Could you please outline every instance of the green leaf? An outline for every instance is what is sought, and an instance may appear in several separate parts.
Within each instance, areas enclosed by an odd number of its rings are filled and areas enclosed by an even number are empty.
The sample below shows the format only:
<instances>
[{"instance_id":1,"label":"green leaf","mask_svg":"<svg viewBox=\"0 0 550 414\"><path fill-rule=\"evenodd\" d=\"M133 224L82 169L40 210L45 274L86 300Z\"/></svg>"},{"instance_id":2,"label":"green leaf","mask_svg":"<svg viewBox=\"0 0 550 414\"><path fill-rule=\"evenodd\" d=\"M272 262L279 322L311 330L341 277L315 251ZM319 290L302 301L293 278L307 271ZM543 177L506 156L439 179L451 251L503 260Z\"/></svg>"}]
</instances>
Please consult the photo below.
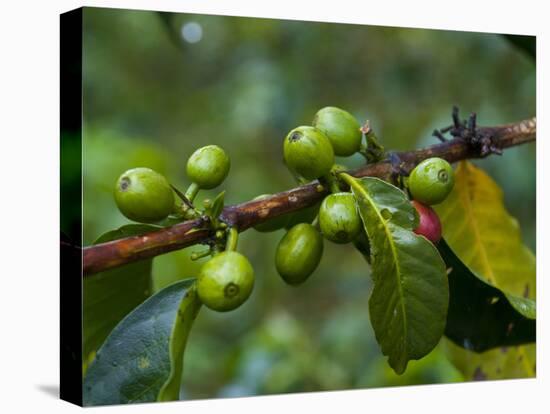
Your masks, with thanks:
<instances>
[{"instance_id":1,"label":"green leaf","mask_svg":"<svg viewBox=\"0 0 550 414\"><path fill-rule=\"evenodd\" d=\"M455 172L455 185L449 197L441 204L436 207L442 223L444 237L449 246L459 259L482 281L502 291L511 305L526 318L535 318L534 300L536 296L536 263L534 255L522 242L518 223L507 211L504 205L502 191L496 183L483 171L469 162L463 161L458 166ZM450 353L451 360L465 361L470 364L465 372L475 375L469 371L472 365L480 366L486 378L500 378L503 371L515 373L505 375L506 379L521 376L533 376L535 363L534 345L514 347L510 354L492 350L479 354L459 348ZM532 300L525 301L520 298Z\"/></svg>"},{"instance_id":2,"label":"green leaf","mask_svg":"<svg viewBox=\"0 0 550 414\"><path fill-rule=\"evenodd\" d=\"M178 400L183 366L184 350L190 330L201 305L196 292L195 279L188 279L172 284L148 299L119 323L109 336L98 352L96 358L90 366L84 380L84 402L85 406L173 400Z\"/></svg>"},{"instance_id":3,"label":"green leaf","mask_svg":"<svg viewBox=\"0 0 550 414\"><path fill-rule=\"evenodd\" d=\"M217 218L221 213L224 207L224 201L225 191L223 191L217 195L213 202L212 207L211 213L213 218Z\"/></svg>"},{"instance_id":4,"label":"green leaf","mask_svg":"<svg viewBox=\"0 0 550 414\"><path fill-rule=\"evenodd\" d=\"M97 350L111 331L121 319L147 298L151 294L152 286L151 272L152 266L152 260L144 260L93 275L84 278L83 287L83 342L84 370L93 359ZM129 224L104 234L97 239L94 244L102 243L126 237L138 235L156 230L160 227L150 225L138 224Z\"/></svg>"},{"instance_id":5,"label":"green leaf","mask_svg":"<svg viewBox=\"0 0 550 414\"><path fill-rule=\"evenodd\" d=\"M162 226L155 225L149 224L128 224L122 226L117 229L109 231L105 233L100 236L94 241L94 245L108 242L110 241L133 236L145 234L154 231L158 230L162 228Z\"/></svg>"},{"instance_id":6,"label":"green leaf","mask_svg":"<svg viewBox=\"0 0 550 414\"><path fill-rule=\"evenodd\" d=\"M157 223L160 227L169 227L182 222L187 220L186 219L182 214L178 213L174 213L172 214L171 214L161 221Z\"/></svg>"},{"instance_id":7,"label":"green leaf","mask_svg":"<svg viewBox=\"0 0 550 414\"><path fill-rule=\"evenodd\" d=\"M445 352L452 363L463 375L466 380L485 380L506 379L534 377L536 373L535 357L536 351L536 345L532 344L524 346L502 347L497 348L480 353L469 351L456 345L450 341L444 341Z\"/></svg>"},{"instance_id":8,"label":"green leaf","mask_svg":"<svg viewBox=\"0 0 550 414\"><path fill-rule=\"evenodd\" d=\"M451 249L472 272L483 281L497 288L509 296L510 303L526 317L534 317L534 309L529 306L525 307L513 297L535 299L536 263L534 255L522 242L518 223L504 208L502 191L494 181L480 169L468 162L461 162L455 172L455 186L448 198L436 208L442 223L444 237Z\"/></svg>"},{"instance_id":9,"label":"green leaf","mask_svg":"<svg viewBox=\"0 0 550 414\"><path fill-rule=\"evenodd\" d=\"M529 319L536 319L536 302L531 299L520 297L515 296L510 294L504 294L512 306L516 311L520 313L524 316Z\"/></svg>"},{"instance_id":10,"label":"green leaf","mask_svg":"<svg viewBox=\"0 0 550 414\"><path fill-rule=\"evenodd\" d=\"M480 352L497 347L525 344L536 340L535 306L534 301L505 294L493 286L488 284L471 272L459 259L445 241L441 240L438 244L438 248L449 270L449 286L450 296L445 335L455 343L467 349ZM517 312L516 307L523 308L524 312Z\"/></svg>"},{"instance_id":11,"label":"green leaf","mask_svg":"<svg viewBox=\"0 0 550 414\"><path fill-rule=\"evenodd\" d=\"M426 238L417 235L412 231L417 224L417 214L404 193L396 187L376 178L354 179L348 175L343 175L356 198L361 217L370 242L372 269L375 283L369 302L370 316L377 340L381 347L383 354L389 356L389 363L396 373L403 373L409 360L420 359L431 351L442 337L445 325L449 294L444 262L435 247Z\"/></svg>"}]
</instances>

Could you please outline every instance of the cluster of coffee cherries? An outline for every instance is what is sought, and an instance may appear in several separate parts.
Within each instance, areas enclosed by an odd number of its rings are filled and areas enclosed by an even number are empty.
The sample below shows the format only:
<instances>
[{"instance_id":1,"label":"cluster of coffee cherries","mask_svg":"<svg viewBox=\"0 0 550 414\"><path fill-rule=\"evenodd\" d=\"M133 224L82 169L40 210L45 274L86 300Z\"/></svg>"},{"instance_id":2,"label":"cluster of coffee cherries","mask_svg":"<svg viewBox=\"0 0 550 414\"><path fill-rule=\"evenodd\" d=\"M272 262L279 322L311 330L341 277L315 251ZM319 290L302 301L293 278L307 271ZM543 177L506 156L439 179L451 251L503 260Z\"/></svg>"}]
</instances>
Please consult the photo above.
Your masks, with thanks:
<instances>
[{"instance_id":1,"label":"cluster of coffee cherries","mask_svg":"<svg viewBox=\"0 0 550 414\"><path fill-rule=\"evenodd\" d=\"M316 113L311 126L301 126L290 131L284 139L283 154L286 165L300 183L318 179L320 189L330 188L331 192L321 203L295 212L275 217L255 226L258 232L270 232L282 229L286 230L276 249L275 266L282 279L290 285L298 285L306 281L318 266L324 250L324 239L340 244L353 242L361 251L368 251L368 243L353 194L340 189L338 174L348 168L335 163L335 156L347 157L359 152L364 154L368 144L359 122L347 111L334 107L324 107ZM202 302L211 309L222 312L235 309L247 300L254 286L254 271L248 259L237 250L238 230L229 227L212 214L212 203L209 199L203 200L204 210L198 210L193 203L198 191L213 189L220 185L228 175L231 163L225 151L217 145L208 145L195 151L188 159L186 172L191 183L185 193L178 192L164 176L148 168L135 168L122 173L116 184L114 194L117 207L128 219L142 223L168 224L209 214L216 237L207 250L193 258L212 256L200 269L197 281L197 293ZM420 219L416 232L435 242L441 237L441 225L436 213L430 206L444 200L452 189L454 181L452 168L444 159L430 158L420 163L411 173L407 181L408 189ZM255 199L267 198L270 194L262 194Z\"/></svg>"},{"instance_id":2,"label":"cluster of coffee cherries","mask_svg":"<svg viewBox=\"0 0 550 414\"><path fill-rule=\"evenodd\" d=\"M298 285L306 281L317 267L322 257L325 239L338 244L353 243L363 252L368 252L368 241L363 227L354 196L349 192L341 191L337 175L348 168L335 163L335 156L346 157L359 152L364 153L368 144L358 121L347 111L334 107L324 107L316 113L311 126L300 126L290 131L284 139L284 160L287 166L300 182L318 179L321 186L327 186L332 192L317 206L311 207L299 215L282 216L275 218L256 227L258 231L273 231L285 227L287 231L278 244L275 256L276 269L284 281L291 285ZM406 180L412 203L419 215L419 224L415 232L436 243L441 237L441 224L436 213L430 206L442 202L450 192L454 184L454 177L452 168L448 162L440 158L429 158L417 165Z\"/></svg>"},{"instance_id":3,"label":"cluster of coffee cherries","mask_svg":"<svg viewBox=\"0 0 550 414\"><path fill-rule=\"evenodd\" d=\"M204 208L201 212L194 207L193 201L200 190L210 190L219 186L226 178L230 169L230 159L223 149L215 145L209 145L196 150L187 160L186 173L191 182L185 194L178 193L163 175L149 168L134 168L123 173L117 181L114 192L115 201L121 213L131 220L142 223L164 224L168 225L178 221L199 217L208 213L212 206L212 200L204 199ZM236 251L238 232L228 227L214 219L216 239L206 252L192 255L194 259L207 256L213 256L201 267L197 280L197 293L202 302L211 309L218 311L227 311L237 308L249 297L253 289L255 276L252 266L246 256Z\"/></svg>"}]
</instances>

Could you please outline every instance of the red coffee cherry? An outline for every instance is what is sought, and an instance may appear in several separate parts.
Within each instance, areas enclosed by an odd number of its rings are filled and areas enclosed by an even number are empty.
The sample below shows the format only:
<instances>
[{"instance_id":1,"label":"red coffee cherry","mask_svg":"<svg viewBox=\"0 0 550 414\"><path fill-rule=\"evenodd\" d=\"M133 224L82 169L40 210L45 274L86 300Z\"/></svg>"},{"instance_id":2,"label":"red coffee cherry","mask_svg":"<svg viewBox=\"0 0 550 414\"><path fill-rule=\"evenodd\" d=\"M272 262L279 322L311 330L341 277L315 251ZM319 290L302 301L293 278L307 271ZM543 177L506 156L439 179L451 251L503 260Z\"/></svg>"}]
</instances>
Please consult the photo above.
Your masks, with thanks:
<instances>
[{"instance_id":1,"label":"red coffee cherry","mask_svg":"<svg viewBox=\"0 0 550 414\"><path fill-rule=\"evenodd\" d=\"M429 240L434 243L438 242L441 238L442 234L442 229L440 220L436 212L432 208L421 203L415 200L414 199L411 203L417 211L419 215L419 223L418 227L414 231L415 233L421 235L425 237Z\"/></svg>"}]
</instances>

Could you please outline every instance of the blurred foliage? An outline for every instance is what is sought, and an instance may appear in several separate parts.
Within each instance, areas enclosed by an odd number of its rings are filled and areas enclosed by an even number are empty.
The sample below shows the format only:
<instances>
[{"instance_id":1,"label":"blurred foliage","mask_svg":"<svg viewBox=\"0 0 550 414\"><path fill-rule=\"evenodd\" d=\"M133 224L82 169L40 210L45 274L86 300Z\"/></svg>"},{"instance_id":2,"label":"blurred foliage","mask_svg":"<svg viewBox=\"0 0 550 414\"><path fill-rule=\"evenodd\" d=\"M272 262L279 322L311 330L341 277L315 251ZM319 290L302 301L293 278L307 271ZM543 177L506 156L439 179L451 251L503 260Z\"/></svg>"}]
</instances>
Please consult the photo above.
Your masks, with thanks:
<instances>
[{"instance_id":1,"label":"blurred foliage","mask_svg":"<svg viewBox=\"0 0 550 414\"><path fill-rule=\"evenodd\" d=\"M60 143L60 165L61 169L60 180L60 225L62 233L73 243L77 245L81 244L81 224L82 217L81 204L73 201L81 196L82 190L81 172L82 158L82 141L79 134L69 131L62 131Z\"/></svg>"},{"instance_id":2,"label":"blurred foliage","mask_svg":"<svg viewBox=\"0 0 550 414\"><path fill-rule=\"evenodd\" d=\"M362 122L368 119L386 148L403 150L434 143L432 129L450 124L451 105L458 104L465 115L475 110L481 125L507 123L535 115L535 66L531 58L499 35L276 20L86 8L84 14L84 244L89 245L98 235L129 222L117 211L111 192L118 175L130 167L150 167L166 175L174 186L186 190L185 162L194 149L209 142L224 147L233 161L229 177L219 190L225 189L227 204L245 201L259 194L278 192L295 184L282 162L281 140L292 127L310 123L317 109L327 105L341 106L354 114ZM321 265L310 280L298 288L286 286L274 270L274 248L283 233L261 234L250 230L241 235L239 249L249 257L257 274L257 283L251 299L236 311L220 315L205 309L199 315L187 348L183 398L196 398L461 381L461 377L438 348L422 361L413 361L403 376L393 374L374 339L368 318L369 270L362 256L351 247L327 243ZM503 156L477 161L504 190L506 207L520 221L523 239L535 249L535 144L505 151ZM153 269L155 290L179 279L196 275L203 260L190 262L189 253L202 248L198 246L155 258ZM362 162L359 156L344 160L350 168ZM199 194L198 200L217 194L212 191Z\"/></svg>"},{"instance_id":3,"label":"blurred foliage","mask_svg":"<svg viewBox=\"0 0 550 414\"><path fill-rule=\"evenodd\" d=\"M517 35L513 35L508 34L504 35L506 39L519 49L523 51L534 59L536 59L536 38L533 36Z\"/></svg>"},{"instance_id":4,"label":"blurred foliage","mask_svg":"<svg viewBox=\"0 0 550 414\"><path fill-rule=\"evenodd\" d=\"M135 262L125 266L98 273L91 277L84 278L82 299L83 309L83 357L85 362L83 368L86 373L88 361L93 360L99 347L103 344L106 338L122 319L151 295L152 287L152 259ZM101 235L93 244L96 244L147 233L156 229L156 227L148 224L129 224Z\"/></svg>"}]
</instances>

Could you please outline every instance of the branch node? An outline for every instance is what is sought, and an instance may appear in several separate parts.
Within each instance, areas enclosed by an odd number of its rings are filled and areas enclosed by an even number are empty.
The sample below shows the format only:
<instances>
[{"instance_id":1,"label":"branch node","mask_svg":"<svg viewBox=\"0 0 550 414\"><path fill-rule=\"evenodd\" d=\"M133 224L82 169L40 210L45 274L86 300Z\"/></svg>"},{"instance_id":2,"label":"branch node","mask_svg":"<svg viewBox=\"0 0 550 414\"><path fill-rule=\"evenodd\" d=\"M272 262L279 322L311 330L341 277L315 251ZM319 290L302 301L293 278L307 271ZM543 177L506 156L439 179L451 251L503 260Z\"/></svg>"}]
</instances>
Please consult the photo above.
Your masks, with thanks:
<instances>
[{"instance_id":1,"label":"branch node","mask_svg":"<svg viewBox=\"0 0 550 414\"><path fill-rule=\"evenodd\" d=\"M434 131L434 135L441 139L443 132L449 132L455 139L459 139L463 141L471 148L472 152L483 158L491 154L501 155L503 150L499 147L497 137L488 129L477 129L477 114L474 112L470 114L468 120L461 121L459 115L459 110L457 106L453 106L452 115L453 125Z\"/></svg>"},{"instance_id":2,"label":"branch node","mask_svg":"<svg viewBox=\"0 0 550 414\"><path fill-rule=\"evenodd\" d=\"M406 168L406 164L401 158L399 154L395 152L389 152L388 157L391 167L391 171L390 176L392 183L400 187L403 187L403 181L402 176L408 176L409 172Z\"/></svg>"},{"instance_id":3,"label":"branch node","mask_svg":"<svg viewBox=\"0 0 550 414\"><path fill-rule=\"evenodd\" d=\"M440 140L442 142L446 142L447 140L444 136L442 130L435 129L432 134L432 136L434 136Z\"/></svg>"}]
</instances>

